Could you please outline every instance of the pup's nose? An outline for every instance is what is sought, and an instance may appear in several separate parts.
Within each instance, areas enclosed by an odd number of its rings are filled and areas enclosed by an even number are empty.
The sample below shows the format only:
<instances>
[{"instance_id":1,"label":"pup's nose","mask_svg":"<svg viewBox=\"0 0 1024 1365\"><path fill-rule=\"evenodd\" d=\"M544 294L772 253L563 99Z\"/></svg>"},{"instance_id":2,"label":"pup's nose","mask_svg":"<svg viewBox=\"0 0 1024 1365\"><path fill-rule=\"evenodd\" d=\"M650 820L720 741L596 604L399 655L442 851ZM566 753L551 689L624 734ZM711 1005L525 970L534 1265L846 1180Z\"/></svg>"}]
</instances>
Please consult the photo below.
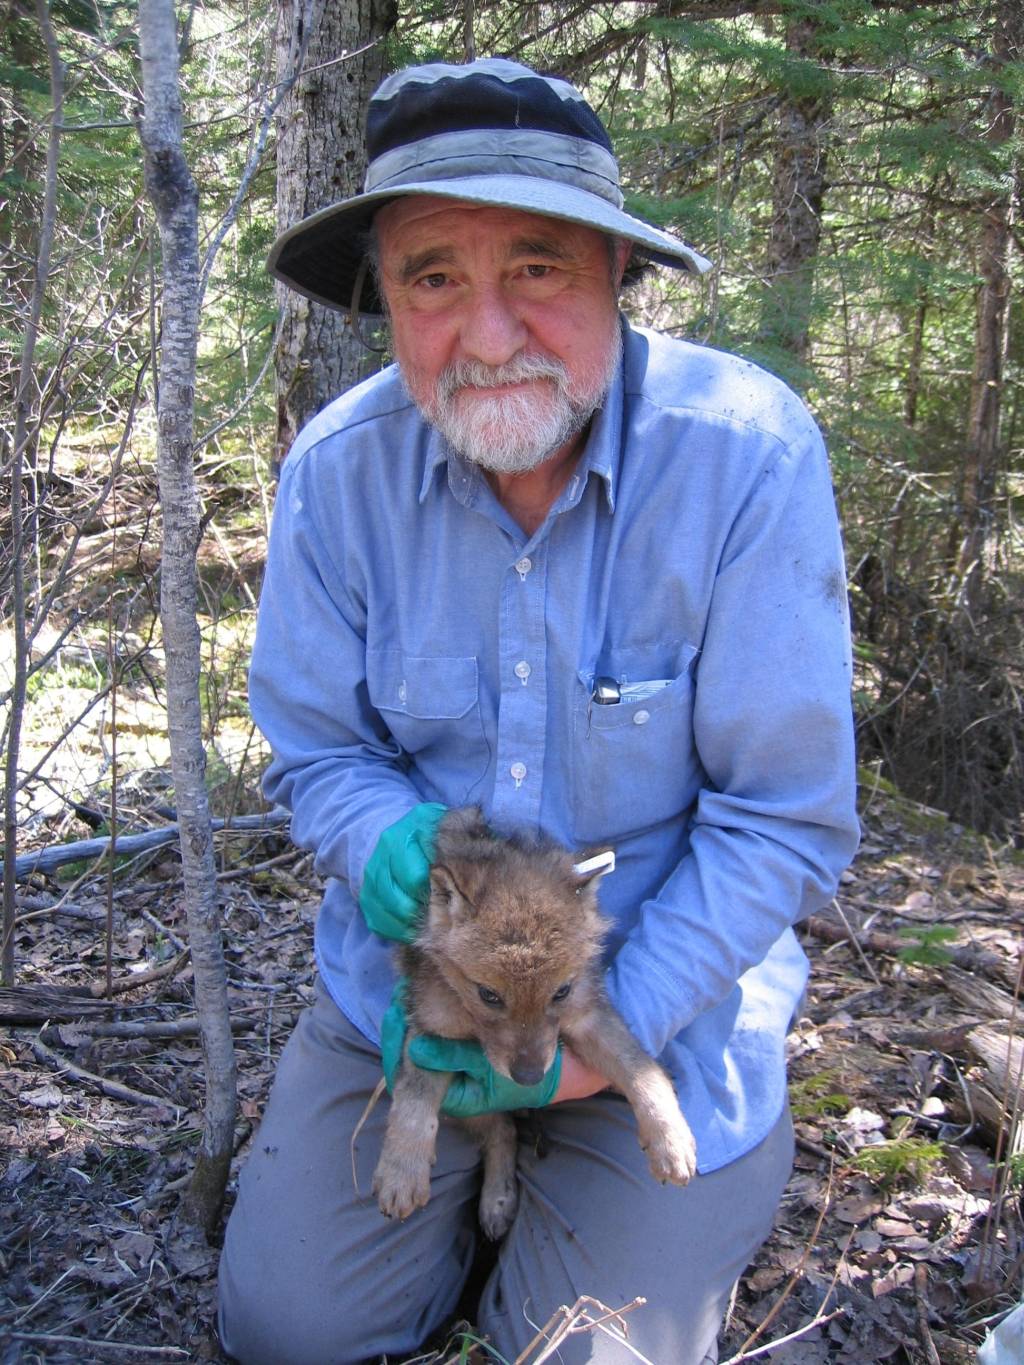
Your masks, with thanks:
<instances>
[{"instance_id":1,"label":"pup's nose","mask_svg":"<svg viewBox=\"0 0 1024 1365\"><path fill-rule=\"evenodd\" d=\"M534 1063L523 1063L517 1062L512 1065L510 1069L511 1078L517 1083L524 1086L531 1086L540 1082L545 1074L545 1068L541 1065Z\"/></svg>"}]
</instances>

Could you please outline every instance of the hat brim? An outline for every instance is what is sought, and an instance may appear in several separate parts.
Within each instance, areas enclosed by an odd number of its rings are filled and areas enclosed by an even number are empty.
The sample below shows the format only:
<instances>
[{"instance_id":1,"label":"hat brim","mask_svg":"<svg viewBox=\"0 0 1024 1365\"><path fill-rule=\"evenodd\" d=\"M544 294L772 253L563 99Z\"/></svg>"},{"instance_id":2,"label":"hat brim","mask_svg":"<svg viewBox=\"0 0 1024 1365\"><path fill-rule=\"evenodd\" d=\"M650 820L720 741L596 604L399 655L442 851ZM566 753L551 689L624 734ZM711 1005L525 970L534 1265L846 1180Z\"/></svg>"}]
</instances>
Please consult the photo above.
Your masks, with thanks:
<instances>
[{"instance_id":1,"label":"hat brim","mask_svg":"<svg viewBox=\"0 0 1024 1365\"><path fill-rule=\"evenodd\" d=\"M348 312L356 276L365 254L365 234L377 210L390 200L411 195L427 195L472 203L517 209L590 227L635 242L653 262L699 274L711 269L711 262L681 240L629 214L596 195L565 183L536 176L506 174L402 183L350 198L305 218L278 238L268 258L268 269L278 279L316 302ZM358 311L373 318L384 313L371 273L366 276Z\"/></svg>"}]
</instances>

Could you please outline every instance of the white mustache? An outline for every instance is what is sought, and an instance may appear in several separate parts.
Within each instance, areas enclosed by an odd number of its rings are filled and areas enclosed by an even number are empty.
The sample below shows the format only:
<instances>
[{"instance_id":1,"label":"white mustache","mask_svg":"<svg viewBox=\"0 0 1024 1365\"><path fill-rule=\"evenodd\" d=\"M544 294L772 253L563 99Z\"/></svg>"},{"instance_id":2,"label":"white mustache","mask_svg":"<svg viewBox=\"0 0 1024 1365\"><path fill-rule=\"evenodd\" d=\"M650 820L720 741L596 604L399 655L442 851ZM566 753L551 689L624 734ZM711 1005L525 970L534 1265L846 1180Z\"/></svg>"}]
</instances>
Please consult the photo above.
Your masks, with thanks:
<instances>
[{"instance_id":1,"label":"white mustache","mask_svg":"<svg viewBox=\"0 0 1024 1365\"><path fill-rule=\"evenodd\" d=\"M537 379L551 379L561 390L568 386L568 371L564 364L552 357L536 355L519 355L498 366L490 366L475 360L454 361L444 369L437 382L438 397L443 401L448 401L462 388L496 388Z\"/></svg>"}]
</instances>

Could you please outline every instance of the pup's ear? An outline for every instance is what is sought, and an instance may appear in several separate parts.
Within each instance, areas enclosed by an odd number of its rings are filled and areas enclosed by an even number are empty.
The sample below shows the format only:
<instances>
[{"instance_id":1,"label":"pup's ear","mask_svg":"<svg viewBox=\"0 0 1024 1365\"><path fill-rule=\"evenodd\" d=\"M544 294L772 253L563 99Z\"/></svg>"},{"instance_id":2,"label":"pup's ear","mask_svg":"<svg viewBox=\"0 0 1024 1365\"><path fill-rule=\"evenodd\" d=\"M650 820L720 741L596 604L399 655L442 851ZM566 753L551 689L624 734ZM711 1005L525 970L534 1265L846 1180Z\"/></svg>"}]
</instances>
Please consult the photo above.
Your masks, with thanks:
<instances>
[{"instance_id":1,"label":"pup's ear","mask_svg":"<svg viewBox=\"0 0 1024 1365\"><path fill-rule=\"evenodd\" d=\"M572 868L574 885L576 893L589 899L595 898L600 880L606 874L614 870L615 856L611 850L603 850L599 852L589 851L582 860L576 862Z\"/></svg>"},{"instance_id":2,"label":"pup's ear","mask_svg":"<svg viewBox=\"0 0 1024 1365\"><path fill-rule=\"evenodd\" d=\"M429 915L435 922L448 923L454 922L465 916L472 916L476 911L472 903L461 890L451 870L443 864L435 862L430 871L430 886Z\"/></svg>"}]
</instances>

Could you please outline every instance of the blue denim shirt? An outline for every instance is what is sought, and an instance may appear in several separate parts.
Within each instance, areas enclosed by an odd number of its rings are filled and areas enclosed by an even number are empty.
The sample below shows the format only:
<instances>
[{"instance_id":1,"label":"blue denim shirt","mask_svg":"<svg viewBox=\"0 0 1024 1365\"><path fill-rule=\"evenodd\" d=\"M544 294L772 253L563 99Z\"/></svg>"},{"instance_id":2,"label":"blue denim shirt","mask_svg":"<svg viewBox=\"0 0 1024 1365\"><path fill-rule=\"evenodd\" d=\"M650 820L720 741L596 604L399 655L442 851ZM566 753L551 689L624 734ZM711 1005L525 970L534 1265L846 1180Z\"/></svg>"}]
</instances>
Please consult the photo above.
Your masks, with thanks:
<instances>
[{"instance_id":1,"label":"blue denim shirt","mask_svg":"<svg viewBox=\"0 0 1024 1365\"><path fill-rule=\"evenodd\" d=\"M285 464L274 519L250 679L251 710L273 749L265 793L293 811L292 834L329 880L316 928L316 960L327 990L356 1027L374 1042L393 983L392 948L367 930L355 904L365 864L382 830L420 801L481 805L495 828L542 831L575 849L614 846L618 869L601 883L601 905L613 924L607 946L609 992L637 1037L671 1072L696 1138L702 1172L741 1156L769 1132L785 1104L784 1035L805 984L807 963L789 926L829 901L857 843L848 625L842 555L825 453L818 431L800 401L778 380L736 357L626 326L623 368L595 419L576 470L540 528L529 538L500 506L480 471L455 457L412 405L393 367L332 402L303 430ZM617 705L593 704L594 677L614 677L623 694Z\"/></svg>"}]
</instances>

